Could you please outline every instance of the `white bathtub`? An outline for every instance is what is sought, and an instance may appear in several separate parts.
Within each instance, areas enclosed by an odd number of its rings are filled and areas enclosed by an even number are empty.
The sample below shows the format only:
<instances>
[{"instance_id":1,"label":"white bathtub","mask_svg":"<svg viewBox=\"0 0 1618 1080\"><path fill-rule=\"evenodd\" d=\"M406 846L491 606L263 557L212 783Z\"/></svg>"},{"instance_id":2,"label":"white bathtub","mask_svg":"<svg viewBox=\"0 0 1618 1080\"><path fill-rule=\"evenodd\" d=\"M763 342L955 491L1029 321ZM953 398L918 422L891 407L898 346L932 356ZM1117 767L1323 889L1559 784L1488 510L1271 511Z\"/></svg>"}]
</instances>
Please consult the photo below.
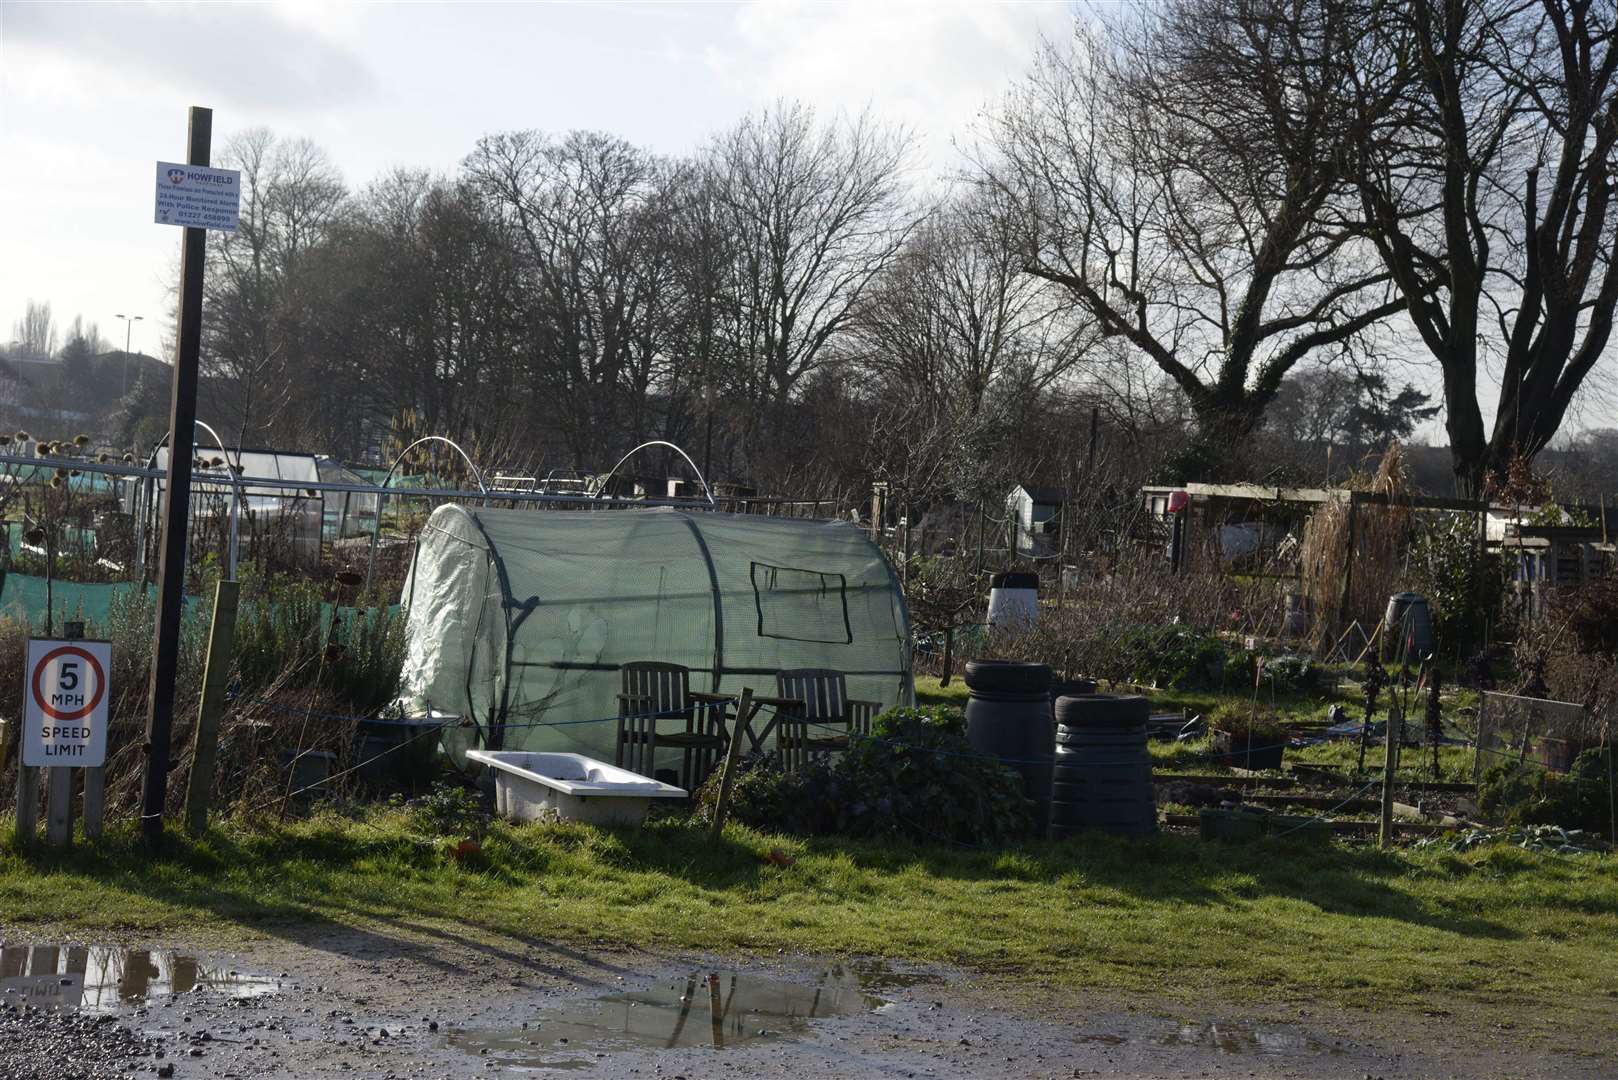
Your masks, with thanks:
<instances>
[{"instance_id":1,"label":"white bathtub","mask_svg":"<svg viewBox=\"0 0 1618 1080\"><path fill-rule=\"evenodd\" d=\"M596 824L639 823L644 819L653 799L687 797L685 790L582 755L572 753L468 750L465 757L495 770L496 808L501 817L517 821L535 821L554 811L558 818Z\"/></svg>"}]
</instances>

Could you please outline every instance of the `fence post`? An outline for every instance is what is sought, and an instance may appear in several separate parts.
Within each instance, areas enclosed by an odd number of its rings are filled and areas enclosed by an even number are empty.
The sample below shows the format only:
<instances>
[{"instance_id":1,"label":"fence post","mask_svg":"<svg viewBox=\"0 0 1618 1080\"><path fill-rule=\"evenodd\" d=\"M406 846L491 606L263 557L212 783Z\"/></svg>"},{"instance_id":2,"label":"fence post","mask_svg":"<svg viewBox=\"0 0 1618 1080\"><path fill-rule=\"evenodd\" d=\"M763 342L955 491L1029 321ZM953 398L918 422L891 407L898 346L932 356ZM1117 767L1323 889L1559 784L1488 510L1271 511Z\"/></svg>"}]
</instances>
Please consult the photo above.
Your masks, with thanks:
<instances>
[{"instance_id":1,"label":"fence post","mask_svg":"<svg viewBox=\"0 0 1618 1080\"><path fill-rule=\"evenodd\" d=\"M37 839L37 826L39 769L22 765L21 739L18 739L18 750L16 809L16 836L20 845L32 845Z\"/></svg>"},{"instance_id":2,"label":"fence post","mask_svg":"<svg viewBox=\"0 0 1618 1080\"><path fill-rule=\"evenodd\" d=\"M96 840L102 836L104 823L105 791L105 766L84 769L84 817L83 830L86 840Z\"/></svg>"},{"instance_id":3,"label":"fence post","mask_svg":"<svg viewBox=\"0 0 1618 1080\"><path fill-rule=\"evenodd\" d=\"M217 584L200 704L185 806L185 821L187 832L198 836L206 830L210 795L216 760L220 720L224 704L224 696L233 659L233 640L240 584L236 580L222 579Z\"/></svg>"},{"instance_id":4,"label":"fence post","mask_svg":"<svg viewBox=\"0 0 1618 1080\"><path fill-rule=\"evenodd\" d=\"M1386 737L1381 804L1381 815L1379 835L1380 846L1386 848L1391 844L1393 837L1393 801L1394 781L1402 739L1403 717L1396 698L1391 702L1386 729Z\"/></svg>"},{"instance_id":5,"label":"fence post","mask_svg":"<svg viewBox=\"0 0 1618 1080\"><path fill-rule=\"evenodd\" d=\"M746 731L752 704L753 690L749 687L743 689L738 702L728 744L720 786L715 805L712 832L715 839L719 839L722 834L732 790L741 743Z\"/></svg>"},{"instance_id":6,"label":"fence post","mask_svg":"<svg viewBox=\"0 0 1618 1080\"><path fill-rule=\"evenodd\" d=\"M71 841L73 821L73 770L68 767L53 767L48 769L46 841L50 847L67 847Z\"/></svg>"}]
</instances>

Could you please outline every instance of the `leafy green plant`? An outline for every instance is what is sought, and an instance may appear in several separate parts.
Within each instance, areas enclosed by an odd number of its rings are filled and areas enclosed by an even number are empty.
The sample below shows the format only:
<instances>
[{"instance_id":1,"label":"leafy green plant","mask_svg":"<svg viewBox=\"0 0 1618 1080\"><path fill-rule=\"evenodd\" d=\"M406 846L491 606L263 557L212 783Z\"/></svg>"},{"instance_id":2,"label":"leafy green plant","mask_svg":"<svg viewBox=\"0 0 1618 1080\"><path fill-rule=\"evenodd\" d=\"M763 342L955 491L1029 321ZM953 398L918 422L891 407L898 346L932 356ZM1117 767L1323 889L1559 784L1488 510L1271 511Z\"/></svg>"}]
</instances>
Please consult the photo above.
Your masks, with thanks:
<instances>
[{"instance_id":1,"label":"leafy green plant","mask_svg":"<svg viewBox=\"0 0 1618 1080\"><path fill-rule=\"evenodd\" d=\"M856 738L848 752L834 761L819 760L787 776L772 754L744 759L732 789L731 818L756 828L807 835L836 834L858 837L895 837L921 842L948 842L972 846L1001 843L1033 832L1032 808L1017 774L973 749L966 739L964 715L949 707L891 709L876 718L869 738ZM710 819L720 783L717 773L698 793L699 811Z\"/></svg>"},{"instance_id":2,"label":"leafy green plant","mask_svg":"<svg viewBox=\"0 0 1618 1080\"><path fill-rule=\"evenodd\" d=\"M244 688L255 691L274 685L286 688L317 688L333 692L356 714L367 714L380 708L396 697L405 644L403 614L385 607L332 609L315 582L282 577L264 578L246 576L235 636L235 668Z\"/></svg>"},{"instance_id":3,"label":"leafy green plant","mask_svg":"<svg viewBox=\"0 0 1618 1080\"><path fill-rule=\"evenodd\" d=\"M1585 750L1576 758L1566 776L1528 764L1507 763L1493 767L1485 773L1479 788L1479 807L1487 818L1508 826L1555 825L1611 837L1613 826L1613 792L1614 748Z\"/></svg>"},{"instance_id":4,"label":"leafy green plant","mask_svg":"<svg viewBox=\"0 0 1618 1080\"><path fill-rule=\"evenodd\" d=\"M429 793L407 803L412 831L435 837L474 837L482 835L488 820L484 811L482 798L475 792L457 784L437 780Z\"/></svg>"},{"instance_id":5,"label":"leafy green plant","mask_svg":"<svg viewBox=\"0 0 1618 1080\"><path fill-rule=\"evenodd\" d=\"M1263 708L1255 710L1249 703L1237 701L1226 701L1217 706L1210 717L1210 728L1229 734L1233 749L1249 745L1256 747L1270 747L1283 743L1288 732L1274 714Z\"/></svg>"},{"instance_id":6,"label":"leafy green plant","mask_svg":"<svg viewBox=\"0 0 1618 1080\"><path fill-rule=\"evenodd\" d=\"M1231 654L1224 642L1213 635L1190 627L1172 625L1161 627L1147 626L1128 628L1119 635L1118 648L1124 658L1131 681L1153 685L1163 689L1212 689L1243 676L1242 663L1233 663ZM1249 657L1245 666L1245 675L1251 677L1251 665Z\"/></svg>"},{"instance_id":7,"label":"leafy green plant","mask_svg":"<svg viewBox=\"0 0 1618 1080\"><path fill-rule=\"evenodd\" d=\"M1428 515L1419 518L1410 554L1410 585L1428 600L1436 640L1448 656L1459 650L1470 652L1481 646L1492 628L1499 628L1508 581L1507 571L1500 557L1487 553L1479 542L1477 520L1473 514L1452 515Z\"/></svg>"}]
</instances>

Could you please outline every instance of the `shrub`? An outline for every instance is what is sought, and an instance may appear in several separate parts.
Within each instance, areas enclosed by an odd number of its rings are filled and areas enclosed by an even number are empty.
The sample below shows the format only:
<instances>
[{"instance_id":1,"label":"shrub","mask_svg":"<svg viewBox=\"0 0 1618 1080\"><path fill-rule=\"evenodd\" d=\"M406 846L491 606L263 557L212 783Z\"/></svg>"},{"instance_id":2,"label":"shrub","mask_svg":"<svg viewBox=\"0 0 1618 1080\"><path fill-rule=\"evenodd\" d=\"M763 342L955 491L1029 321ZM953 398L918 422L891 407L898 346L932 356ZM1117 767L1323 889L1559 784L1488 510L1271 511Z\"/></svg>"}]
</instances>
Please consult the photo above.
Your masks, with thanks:
<instances>
[{"instance_id":1,"label":"shrub","mask_svg":"<svg viewBox=\"0 0 1618 1080\"><path fill-rule=\"evenodd\" d=\"M1510 763L1495 766L1485 773L1478 792L1482 813L1491 820L1510 826L1555 825L1611 837L1613 826L1613 788L1614 748L1584 750L1574 761L1566 776L1533 766Z\"/></svg>"},{"instance_id":2,"label":"shrub","mask_svg":"<svg viewBox=\"0 0 1618 1080\"><path fill-rule=\"evenodd\" d=\"M1410 552L1410 584L1429 601L1435 641L1448 656L1460 651L1469 654L1482 645L1492 630L1498 636L1508 579L1504 564L1498 556L1487 553L1479 542L1477 521L1474 515L1428 515L1418 518L1418 526Z\"/></svg>"},{"instance_id":3,"label":"shrub","mask_svg":"<svg viewBox=\"0 0 1618 1080\"><path fill-rule=\"evenodd\" d=\"M1001 843L1032 833L1033 814L1019 775L974 750L966 740L964 716L957 709L892 709L875 718L870 739L855 739L849 751L833 761L820 759L791 775L783 774L775 754L744 757L732 789L731 818L756 828L809 835L834 833L856 837L895 837L921 842L948 842L970 845ZM717 772L697 793L699 812L710 820L721 779Z\"/></svg>"},{"instance_id":4,"label":"shrub","mask_svg":"<svg viewBox=\"0 0 1618 1080\"><path fill-rule=\"evenodd\" d=\"M1253 706L1245 702L1227 701L1218 705L1210 715L1210 729L1230 734L1232 748L1253 747L1272 747L1285 742L1287 731L1275 714L1261 707L1255 711Z\"/></svg>"},{"instance_id":5,"label":"shrub","mask_svg":"<svg viewBox=\"0 0 1618 1080\"><path fill-rule=\"evenodd\" d=\"M1126 660L1129 680L1166 689L1218 689L1241 674L1241 662L1233 663L1224 642L1211 634L1188 627L1170 625L1166 627L1136 627L1125 630L1117 643ZM1245 674L1251 675L1250 661Z\"/></svg>"}]
</instances>

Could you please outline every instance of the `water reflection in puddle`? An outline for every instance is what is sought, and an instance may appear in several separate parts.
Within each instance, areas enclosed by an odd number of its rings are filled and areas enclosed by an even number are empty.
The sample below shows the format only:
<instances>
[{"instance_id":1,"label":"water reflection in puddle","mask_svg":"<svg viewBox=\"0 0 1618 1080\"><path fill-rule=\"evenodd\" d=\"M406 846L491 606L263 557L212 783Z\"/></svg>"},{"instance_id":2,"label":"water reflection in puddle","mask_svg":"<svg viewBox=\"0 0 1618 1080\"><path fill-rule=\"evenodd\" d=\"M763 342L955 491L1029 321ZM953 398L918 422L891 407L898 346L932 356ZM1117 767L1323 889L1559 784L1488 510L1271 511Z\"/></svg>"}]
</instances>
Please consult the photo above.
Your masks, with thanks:
<instances>
[{"instance_id":1,"label":"water reflection in puddle","mask_svg":"<svg viewBox=\"0 0 1618 1080\"><path fill-rule=\"evenodd\" d=\"M1148 1044L1166 1049L1195 1048L1223 1055L1341 1054L1341 1047L1331 1046L1296 1028L1221 1022L1198 1022L1131 1019L1122 1023L1123 1030L1080 1034L1077 1038L1079 1042L1118 1047L1127 1043Z\"/></svg>"},{"instance_id":2,"label":"water reflection in puddle","mask_svg":"<svg viewBox=\"0 0 1618 1080\"><path fill-rule=\"evenodd\" d=\"M506 1066L542 1069L565 1069L592 1064L596 1053L633 1048L736 1047L761 1039L800 1035L809 1029L810 1021L874 1010L887 1002L866 992L859 971L836 965L808 984L743 973L701 974L671 980L646 990L611 995L547 1009L520 1028L492 1031L460 1031L449 1036L449 1044Z\"/></svg>"},{"instance_id":3,"label":"water reflection in puddle","mask_svg":"<svg viewBox=\"0 0 1618 1080\"><path fill-rule=\"evenodd\" d=\"M1191 1046L1235 1055L1340 1052L1339 1048L1334 1048L1295 1028L1271 1027L1216 1022L1200 1023L1179 1022L1173 1031L1158 1040L1164 1046Z\"/></svg>"},{"instance_id":4,"label":"water reflection in puddle","mask_svg":"<svg viewBox=\"0 0 1618 1080\"><path fill-rule=\"evenodd\" d=\"M0 994L7 1003L49 1008L79 1009L90 1012L110 1012L164 995L204 990L228 997L253 997L277 992L275 980L206 963L194 957L167 951L79 945L4 945L0 947Z\"/></svg>"}]
</instances>

